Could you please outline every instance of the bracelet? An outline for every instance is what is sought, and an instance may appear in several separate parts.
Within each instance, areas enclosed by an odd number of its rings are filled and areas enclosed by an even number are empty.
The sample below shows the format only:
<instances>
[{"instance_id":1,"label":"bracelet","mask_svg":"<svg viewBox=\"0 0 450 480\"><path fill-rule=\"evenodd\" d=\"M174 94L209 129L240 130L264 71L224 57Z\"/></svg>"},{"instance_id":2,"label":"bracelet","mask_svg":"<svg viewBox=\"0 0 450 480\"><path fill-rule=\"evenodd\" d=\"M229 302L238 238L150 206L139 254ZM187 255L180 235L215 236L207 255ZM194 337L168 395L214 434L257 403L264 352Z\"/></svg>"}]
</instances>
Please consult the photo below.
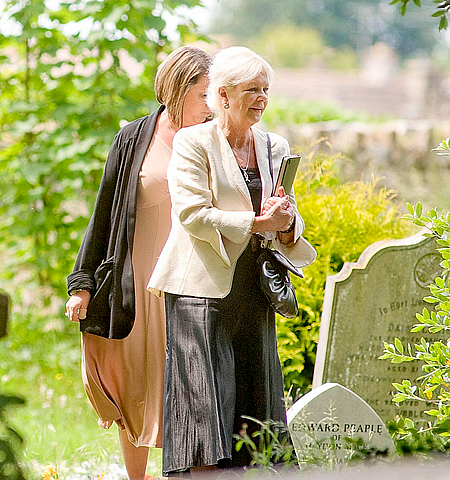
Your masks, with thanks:
<instances>
[{"instance_id":1,"label":"bracelet","mask_svg":"<svg viewBox=\"0 0 450 480\"><path fill-rule=\"evenodd\" d=\"M84 289L74 289L69 292L69 296L72 296L77 294L81 292L88 292L88 290Z\"/></svg>"},{"instance_id":2,"label":"bracelet","mask_svg":"<svg viewBox=\"0 0 450 480\"><path fill-rule=\"evenodd\" d=\"M294 215L292 220L287 230L283 231L281 231L279 232L285 234L290 233L294 230L295 224L295 215Z\"/></svg>"}]
</instances>

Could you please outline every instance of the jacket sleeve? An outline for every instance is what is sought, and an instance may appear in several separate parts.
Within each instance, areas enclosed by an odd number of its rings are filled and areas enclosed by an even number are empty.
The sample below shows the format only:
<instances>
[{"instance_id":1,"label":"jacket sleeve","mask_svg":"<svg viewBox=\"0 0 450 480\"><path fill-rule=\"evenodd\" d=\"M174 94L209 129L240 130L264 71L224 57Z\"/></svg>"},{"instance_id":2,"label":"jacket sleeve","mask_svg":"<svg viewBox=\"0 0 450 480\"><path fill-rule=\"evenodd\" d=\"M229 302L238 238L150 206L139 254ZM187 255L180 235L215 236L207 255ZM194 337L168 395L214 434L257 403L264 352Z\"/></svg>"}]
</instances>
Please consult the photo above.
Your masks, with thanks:
<instances>
[{"instance_id":1,"label":"jacket sleeve","mask_svg":"<svg viewBox=\"0 0 450 480\"><path fill-rule=\"evenodd\" d=\"M180 131L174 138L172 158L168 169L168 178L173 210L185 230L192 236L200 240L209 242L226 263L230 263L221 237L225 237L230 241L237 244L243 243L249 238L255 215L253 211L227 210L222 210L214 206L213 198L214 194L210 184L210 173L208 153L205 147L199 145L184 132Z\"/></svg>"},{"instance_id":2,"label":"jacket sleeve","mask_svg":"<svg viewBox=\"0 0 450 480\"><path fill-rule=\"evenodd\" d=\"M107 158L93 213L90 220L81 245L74 267L73 272L67 277L67 287L68 293L75 289L84 289L92 291L95 289L94 273L98 267L106 258L109 236L111 225L111 212L115 194L119 159L121 149L120 146L121 133L119 132L115 138Z\"/></svg>"}]
</instances>

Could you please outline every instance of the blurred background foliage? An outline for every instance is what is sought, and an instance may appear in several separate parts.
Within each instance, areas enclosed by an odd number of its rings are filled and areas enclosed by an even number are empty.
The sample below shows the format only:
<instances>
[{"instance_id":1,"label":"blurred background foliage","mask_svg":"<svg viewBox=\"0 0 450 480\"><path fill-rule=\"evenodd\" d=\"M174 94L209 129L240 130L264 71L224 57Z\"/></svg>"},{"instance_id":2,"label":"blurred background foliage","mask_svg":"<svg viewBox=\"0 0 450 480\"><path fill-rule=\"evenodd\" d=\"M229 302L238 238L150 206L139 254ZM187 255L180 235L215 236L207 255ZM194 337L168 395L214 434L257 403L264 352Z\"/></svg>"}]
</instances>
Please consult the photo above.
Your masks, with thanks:
<instances>
[{"instance_id":1,"label":"blurred background foliage","mask_svg":"<svg viewBox=\"0 0 450 480\"><path fill-rule=\"evenodd\" d=\"M284 0L280 3L269 0L217 0L217 7L213 15L212 31L234 36L239 42L246 42L262 36L262 32L267 33L267 44L264 51L272 62L280 66L292 66L296 58L301 58L304 52L312 51L322 44L344 52L361 52L368 46L380 42L388 44L404 58L417 54L430 54L436 43L436 38L433 34L436 21L430 16L436 9L431 1L423 5L421 9L410 7L407 22L397 14L401 7L390 6L388 1L372 0L346 1L336 0ZM295 40L299 52L287 59L284 48L288 51ZM291 26L278 37L275 34L283 24Z\"/></svg>"}]
</instances>

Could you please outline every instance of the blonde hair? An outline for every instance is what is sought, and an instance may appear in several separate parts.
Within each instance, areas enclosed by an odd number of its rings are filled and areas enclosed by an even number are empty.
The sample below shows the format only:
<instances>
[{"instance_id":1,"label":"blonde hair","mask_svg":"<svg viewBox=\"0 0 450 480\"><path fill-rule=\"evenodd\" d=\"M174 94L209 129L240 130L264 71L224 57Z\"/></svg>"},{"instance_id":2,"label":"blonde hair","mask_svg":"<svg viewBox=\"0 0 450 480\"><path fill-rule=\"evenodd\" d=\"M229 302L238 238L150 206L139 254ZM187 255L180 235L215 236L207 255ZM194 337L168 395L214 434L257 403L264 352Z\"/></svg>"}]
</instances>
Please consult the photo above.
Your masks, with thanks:
<instances>
[{"instance_id":1,"label":"blonde hair","mask_svg":"<svg viewBox=\"0 0 450 480\"><path fill-rule=\"evenodd\" d=\"M239 46L224 49L218 52L214 58L209 73L210 82L208 93L208 104L212 111L218 114L221 104L221 99L219 92L219 87L233 87L241 83L252 80L262 72L266 74L270 85L272 81L274 72L272 67L267 61L247 47Z\"/></svg>"},{"instance_id":2,"label":"blonde hair","mask_svg":"<svg viewBox=\"0 0 450 480\"><path fill-rule=\"evenodd\" d=\"M165 106L170 119L176 128L182 128L183 106L185 97L192 85L196 84L201 76L208 74L212 59L209 54L198 48L193 46L185 46L177 49L167 56L167 57L158 67L155 80L155 91L157 100L160 104Z\"/></svg>"}]
</instances>

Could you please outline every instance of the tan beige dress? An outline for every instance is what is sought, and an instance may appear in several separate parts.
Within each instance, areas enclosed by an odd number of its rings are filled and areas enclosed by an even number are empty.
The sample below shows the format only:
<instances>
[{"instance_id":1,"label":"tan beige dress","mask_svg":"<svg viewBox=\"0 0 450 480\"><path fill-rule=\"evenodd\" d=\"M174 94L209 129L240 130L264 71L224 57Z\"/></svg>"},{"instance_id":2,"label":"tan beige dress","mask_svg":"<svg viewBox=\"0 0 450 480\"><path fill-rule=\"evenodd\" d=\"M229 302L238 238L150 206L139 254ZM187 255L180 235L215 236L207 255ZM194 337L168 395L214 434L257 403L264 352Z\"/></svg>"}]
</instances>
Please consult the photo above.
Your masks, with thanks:
<instances>
[{"instance_id":1,"label":"tan beige dress","mask_svg":"<svg viewBox=\"0 0 450 480\"><path fill-rule=\"evenodd\" d=\"M110 340L95 335L83 333L82 338L82 377L87 394L99 417L99 425L108 429L114 421L122 428L126 430L129 440L136 446L162 447L162 437L163 382L165 353L165 321L164 300L149 293L146 288L158 257L167 239L170 229L170 212L171 206L166 173L172 150L156 134L150 145L139 174L136 220L133 251L136 314L134 326L129 336L121 340Z\"/></svg>"}]
</instances>

